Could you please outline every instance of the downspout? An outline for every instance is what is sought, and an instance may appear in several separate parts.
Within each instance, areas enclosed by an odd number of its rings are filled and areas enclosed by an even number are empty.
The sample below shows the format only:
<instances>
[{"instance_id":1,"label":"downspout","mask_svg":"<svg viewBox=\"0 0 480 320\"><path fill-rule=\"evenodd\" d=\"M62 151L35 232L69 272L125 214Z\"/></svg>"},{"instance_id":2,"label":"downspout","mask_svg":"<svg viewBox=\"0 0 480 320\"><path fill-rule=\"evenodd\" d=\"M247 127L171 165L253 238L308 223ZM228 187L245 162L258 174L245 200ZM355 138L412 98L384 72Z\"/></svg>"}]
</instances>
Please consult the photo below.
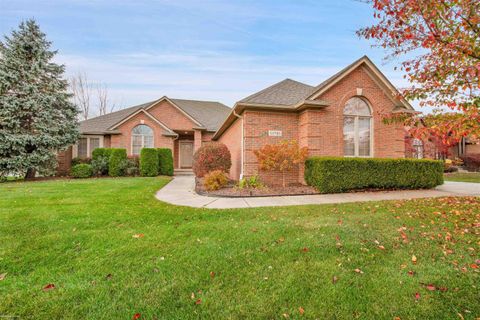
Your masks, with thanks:
<instances>
[{"instance_id":1,"label":"downspout","mask_svg":"<svg viewBox=\"0 0 480 320\"><path fill-rule=\"evenodd\" d=\"M244 171L244 130L243 117L236 113L235 109L233 109L233 115L240 119L241 121L241 170L239 180L243 179Z\"/></svg>"}]
</instances>

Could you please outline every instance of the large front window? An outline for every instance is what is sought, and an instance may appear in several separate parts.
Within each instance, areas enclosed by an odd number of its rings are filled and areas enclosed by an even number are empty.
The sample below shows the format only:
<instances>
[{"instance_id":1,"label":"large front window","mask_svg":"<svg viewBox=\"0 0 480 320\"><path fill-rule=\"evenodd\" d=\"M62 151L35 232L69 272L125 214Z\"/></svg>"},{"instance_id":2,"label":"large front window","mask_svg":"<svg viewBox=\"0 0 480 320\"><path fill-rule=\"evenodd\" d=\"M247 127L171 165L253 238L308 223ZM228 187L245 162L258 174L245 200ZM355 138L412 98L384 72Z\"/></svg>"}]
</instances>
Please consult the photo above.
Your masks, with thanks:
<instances>
[{"instance_id":1,"label":"large front window","mask_svg":"<svg viewBox=\"0 0 480 320\"><path fill-rule=\"evenodd\" d=\"M367 103L362 99L358 97L353 97L347 101L344 110L344 123L343 127L344 139L344 155L348 156L367 157L371 156L371 120L372 118L370 109Z\"/></svg>"},{"instance_id":2,"label":"large front window","mask_svg":"<svg viewBox=\"0 0 480 320\"><path fill-rule=\"evenodd\" d=\"M154 145L153 140L153 131L149 126L141 124L132 129L132 154L135 155L139 155L142 148L153 148Z\"/></svg>"},{"instance_id":3,"label":"large front window","mask_svg":"<svg viewBox=\"0 0 480 320\"><path fill-rule=\"evenodd\" d=\"M89 137L91 136L84 136L79 138L76 148L76 152L75 156L81 158L86 158L91 157L93 149L94 150L95 149L103 146L103 137L99 136Z\"/></svg>"}]
</instances>

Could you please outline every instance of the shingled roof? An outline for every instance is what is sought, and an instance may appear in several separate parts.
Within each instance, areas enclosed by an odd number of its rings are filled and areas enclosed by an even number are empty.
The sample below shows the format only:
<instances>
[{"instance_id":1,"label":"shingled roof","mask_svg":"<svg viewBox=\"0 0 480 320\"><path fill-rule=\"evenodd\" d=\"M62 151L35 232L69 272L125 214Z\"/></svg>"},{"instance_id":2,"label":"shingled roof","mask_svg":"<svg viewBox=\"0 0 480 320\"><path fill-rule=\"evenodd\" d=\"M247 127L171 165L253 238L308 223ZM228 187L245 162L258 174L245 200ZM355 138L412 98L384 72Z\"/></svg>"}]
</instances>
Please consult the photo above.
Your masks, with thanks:
<instances>
[{"instance_id":1,"label":"shingled roof","mask_svg":"<svg viewBox=\"0 0 480 320\"><path fill-rule=\"evenodd\" d=\"M287 106L294 105L310 96L317 88L288 78L260 91L241 100L237 103L250 104L282 105Z\"/></svg>"},{"instance_id":2,"label":"shingled roof","mask_svg":"<svg viewBox=\"0 0 480 320\"><path fill-rule=\"evenodd\" d=\"M200 127L204 128L208 131L216 131L221 125L230 112L230 108L218 102L208 101L189 100L179 99L170 99L165 97L158 100L145 103L93 118L80 122L80 132L83 134L103 134L114 133L116 132L111 130L113 126L130 116L141 109L145 110L153 104L162 100L163 99L168 99L192 118L196 120L200 125Z\"/></svg>"}]
</instances>

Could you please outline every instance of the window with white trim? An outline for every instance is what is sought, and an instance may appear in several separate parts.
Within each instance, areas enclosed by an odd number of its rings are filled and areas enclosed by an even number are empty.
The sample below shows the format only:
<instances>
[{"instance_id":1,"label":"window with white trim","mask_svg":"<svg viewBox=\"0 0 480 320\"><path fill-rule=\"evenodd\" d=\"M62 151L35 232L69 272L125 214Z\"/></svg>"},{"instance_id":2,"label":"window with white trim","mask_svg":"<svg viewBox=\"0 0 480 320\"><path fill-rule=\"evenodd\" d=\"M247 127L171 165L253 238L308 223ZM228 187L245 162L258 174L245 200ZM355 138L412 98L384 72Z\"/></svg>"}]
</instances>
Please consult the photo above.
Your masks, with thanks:
<instances>
[{"instance_id":1,"label":"window with white trim","mask_svg":"<svg viewBox=\"0 0 480 320\"><path fill-rule=\"evenodd\" d=\"M344 156L365 157L370 157L372 154L372 132L371 128L372 124L372 117L370 108L366 102L361 98L357 97L353 97L347 101L343 111L344 119L343 127L344 141Z\"/></svg>"},{"instance_id":2,"label":"window with white trim","mask_svg":"<svg viewBox=\"0 0 480 320\"><path fill-rule=\"evenodd\" d=\"M76 157L82 158L86 158L91 157L92 151L95 149L103 146L103 137L100 136L92 137L87 136L83 136L79 138L76 148Z\"/></svg>"},{"instance_id":3,"label":"window with white trim","mask_svg":"<svg viewBox=\"0 0 480 320\"><path fill-rule=\"evenodd\" d=\"M139 155L142 148L153 148L154 144L153 137L153 130L147 125L142 124L138 125L132 129L132 138L131 136L132 144L132 155Z\"/></svg>"}]
</instances>

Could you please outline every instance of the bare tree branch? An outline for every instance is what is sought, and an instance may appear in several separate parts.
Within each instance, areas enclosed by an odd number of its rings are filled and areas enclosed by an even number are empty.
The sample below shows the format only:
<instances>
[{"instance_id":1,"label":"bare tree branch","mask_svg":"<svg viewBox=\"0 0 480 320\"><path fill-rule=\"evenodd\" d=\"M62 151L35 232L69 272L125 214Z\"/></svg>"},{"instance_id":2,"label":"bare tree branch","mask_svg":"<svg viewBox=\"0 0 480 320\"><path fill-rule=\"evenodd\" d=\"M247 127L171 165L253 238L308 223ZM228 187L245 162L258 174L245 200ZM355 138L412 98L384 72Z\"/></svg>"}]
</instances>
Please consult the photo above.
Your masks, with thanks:
<instances>
[{"instance_id":1,"label":"bare tree branch","mask_svg":"<svg viewBox=\"0 0 480 320\"><path fill-rule=\"evenodd\" d=\"M81 114L81 118L86 121L90 115L90 100L92 92L92 86L89 82L87 78L86 73L79 72L70 79L70 85L73 95L74 103L80 108Z\"/></svg>"}]
</instances>

